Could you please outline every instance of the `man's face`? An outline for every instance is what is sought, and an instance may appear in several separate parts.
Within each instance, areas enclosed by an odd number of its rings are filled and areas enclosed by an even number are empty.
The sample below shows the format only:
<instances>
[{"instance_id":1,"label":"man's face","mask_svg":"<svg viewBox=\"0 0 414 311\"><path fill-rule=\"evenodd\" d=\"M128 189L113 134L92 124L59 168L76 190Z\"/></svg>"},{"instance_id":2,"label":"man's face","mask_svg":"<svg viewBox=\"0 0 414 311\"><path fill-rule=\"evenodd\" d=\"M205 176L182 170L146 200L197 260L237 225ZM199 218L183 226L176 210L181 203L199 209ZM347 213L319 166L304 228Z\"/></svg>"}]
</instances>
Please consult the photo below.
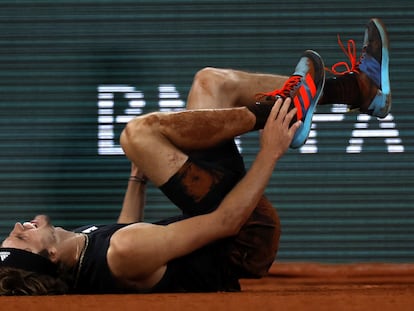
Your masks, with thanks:
<instances>
[{"instance_id":1,"label":"man's face","mask_svg":"<svg viewBox=\"0 0 414 311\"><path fill-rule=\"evenodd\" d=\"M21 249L35 253L39 253L47 249L56 242L55 232L55 228L51 225L47 216L43 215L37 215L32 221L28 222L20 223L16 223L13 229L10 233L8 237L4 240L1 246L4 247Z\"/></svg>"}]
</instances>

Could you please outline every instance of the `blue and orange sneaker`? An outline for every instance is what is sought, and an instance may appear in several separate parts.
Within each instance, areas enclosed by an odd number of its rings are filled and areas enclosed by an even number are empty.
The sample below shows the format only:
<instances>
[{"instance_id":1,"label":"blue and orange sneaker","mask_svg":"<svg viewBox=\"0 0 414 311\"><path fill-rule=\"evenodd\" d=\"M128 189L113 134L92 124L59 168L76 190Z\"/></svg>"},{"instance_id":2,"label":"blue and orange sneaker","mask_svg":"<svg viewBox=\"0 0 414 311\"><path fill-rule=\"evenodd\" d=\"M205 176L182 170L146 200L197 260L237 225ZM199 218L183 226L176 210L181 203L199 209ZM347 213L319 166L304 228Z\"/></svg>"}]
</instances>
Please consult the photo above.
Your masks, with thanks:
<instances>
[{"instance_id":1,"label":"blue and orange sneaker","mask_svg":"<svg viewBox=\"0 0 414 311\"><path fill-rule=\"evenodd\" d=\"M375 18L370 20L366 27L363 46L363 50L359 66L360 71L366 74L375 84L378 88L377 93L367 108L361 106L360 110L376 117L383 118L387 116L391 108L391 92L389 76L389 42L387 32L383 23L380 19Z\"/></svg>"},{"instance_id":2,"label":"blue and orange sneaker","mask_svg":"<svg viewBox=\"0 0 414 311\"><path fill-rule=\"evenodd\" d=\"M391 108L391 92L389 74L389 41L386 29L382 21L377 18L373 18L368 23L365 30L362 52L359 61L357 60L354 40L348 40L348 48L346 51L338 35L338 42L341 48L350 61L350 66L345 62L340 62L334 65L329 71L337 76L350 74L354 74L358 77L359 93L359 100L348 105L351 111L356 110L379 118L383 118L387 116ZM338 72L335 68L343 66L347 69L342 72Z\"/></svg>"},{"instance_id":3,"label":"blue and orange sneaker","mask_svg":"<svg viewBox=\"0 0 414 311\"><path fill-rule=\"evenodd\" d=\"M297 112L296 118L292 122L299 120L301 120L302 124L295 134L290 146L292 148L299 148L306 142L311 128L312 118L318 101L322 93L325 81L325 73L324 64L319 54L312 50L308 50L304 52L296 66L295 71L289 79L285 83L282 89L275 90L271 92L258 94L262 97L266 98L266 100L274 100L279 97L285 98L289 97L292 98L292 108L296 106Z\"/></svg>"}]
</instances>

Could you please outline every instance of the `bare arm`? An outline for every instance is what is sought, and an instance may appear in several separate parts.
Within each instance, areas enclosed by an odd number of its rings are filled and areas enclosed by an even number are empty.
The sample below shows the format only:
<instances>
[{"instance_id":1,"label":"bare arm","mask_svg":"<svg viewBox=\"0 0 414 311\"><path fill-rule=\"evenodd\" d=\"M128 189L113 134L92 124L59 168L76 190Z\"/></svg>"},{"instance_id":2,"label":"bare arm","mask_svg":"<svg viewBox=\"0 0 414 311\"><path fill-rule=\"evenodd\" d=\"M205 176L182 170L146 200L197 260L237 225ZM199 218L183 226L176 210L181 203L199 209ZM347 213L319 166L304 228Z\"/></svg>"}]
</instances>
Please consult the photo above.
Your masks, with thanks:
<instances>
[{"instance_id":1,"label":"bare arm","mask_svg":"<svg viewBox=\"0 0 414 311\"><path fill-rule=\"evenodd\" d=\"M124 198L122 209L118 219L118 223L133 223L142 221L144 216L144 210L146 194L146 178L143 174L138 168L135 164L131 163L131 175L138 178L129 178L127 189Z\"/></svg>"},{"instance_id":2,"label":"bare arm","mask_svg":"<svg viewBox=\"0 0 414 311\"><path fill-rule=\"evenodd\" d=\"M147 224L134 224L124 228L115 233L111 241L111 245L108 251L108 263L113 273L121 279L140 283L144 280L153 279L154 274L158 274L170 260L183 256L213 241L237 234L240 229L252 212L263 193L278 160L286 151L300 123L296 123L289 129L289 124L296 111L287 112L291 100L287 100L281 109L282 101L277 101L265 127L261 139L261 148L253 164L243 179L233 188L214 212L171 224L165 227ZM158 279L152 284L145 283L147 287L155 284Z\"/></svg>"}]
</instances>

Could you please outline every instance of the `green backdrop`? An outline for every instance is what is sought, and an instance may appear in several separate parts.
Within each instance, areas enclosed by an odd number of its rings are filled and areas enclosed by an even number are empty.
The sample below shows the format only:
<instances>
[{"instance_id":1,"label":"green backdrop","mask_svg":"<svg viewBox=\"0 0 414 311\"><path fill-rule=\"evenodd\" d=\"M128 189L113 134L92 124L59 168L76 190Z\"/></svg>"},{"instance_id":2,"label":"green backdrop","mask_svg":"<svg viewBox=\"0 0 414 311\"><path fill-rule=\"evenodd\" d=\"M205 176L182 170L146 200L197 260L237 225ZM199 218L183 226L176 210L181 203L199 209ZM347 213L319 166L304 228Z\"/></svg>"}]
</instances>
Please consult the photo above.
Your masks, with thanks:
<instances>
[{"instance_id":1,"label":"green backdrop","mask_svg":"<svg viewBox=\"0 0 414 311\"><path fill-rule=\"evenodd\" d=\"M56 225L72 228L85 224L113 222L117 218L129 174L129 164L120 151L118 139L125 122L134 115L162 109L179 109L183 106L194 74L205 66L229 67L244 70L290 74L302 51L309 48L318 50L328 66L345 58L338 46L336 35L341 34L342 41L354 38L360 51L364 27L370 17L381 17L387 25L391 41L391 67L393 110L389 117L383 120L344 113L343 106L321 107L316 113L310 139L302 149L291 151L279 164L266 193L279 211L283 227L279 260L338 262L371 261L413 262L414 258L413 164L414 110L411 93L413 87L414 1L241 1L230 0L170 1L166 0L138 1L45 1L41 0L11 1L3 0L0 5L0 237L4 238L15 222L27 220L39 212L51 215ZM177 210L154 187L150 186L145 220L152 221L175 214ZM257 133L240 137L239 144L248 166L257 150Z\"/></svg>"}]
</instances>

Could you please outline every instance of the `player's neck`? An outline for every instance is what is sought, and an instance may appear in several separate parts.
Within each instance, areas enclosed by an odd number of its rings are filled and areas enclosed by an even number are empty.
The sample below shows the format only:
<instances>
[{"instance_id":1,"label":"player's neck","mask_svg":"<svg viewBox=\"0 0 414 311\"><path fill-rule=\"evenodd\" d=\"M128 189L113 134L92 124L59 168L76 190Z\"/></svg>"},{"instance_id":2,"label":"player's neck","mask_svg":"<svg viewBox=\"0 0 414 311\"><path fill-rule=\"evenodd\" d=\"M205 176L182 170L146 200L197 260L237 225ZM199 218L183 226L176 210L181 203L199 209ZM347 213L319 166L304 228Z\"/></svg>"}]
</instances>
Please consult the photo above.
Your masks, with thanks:
<instances>
[{"instance_id":1,"label":"player's neck","mask_svg":"<svg viewBox=\"0 0 414 311\"><path fill-rule=\"evenodd\" d=\"M83 250L86 242L85 235L64 230L59 230L57 233L59 242L57 246L58 257L58 261L64 265L69 268L76 266L79 260L81 253Z\"/></svg>"}]
</instances>

